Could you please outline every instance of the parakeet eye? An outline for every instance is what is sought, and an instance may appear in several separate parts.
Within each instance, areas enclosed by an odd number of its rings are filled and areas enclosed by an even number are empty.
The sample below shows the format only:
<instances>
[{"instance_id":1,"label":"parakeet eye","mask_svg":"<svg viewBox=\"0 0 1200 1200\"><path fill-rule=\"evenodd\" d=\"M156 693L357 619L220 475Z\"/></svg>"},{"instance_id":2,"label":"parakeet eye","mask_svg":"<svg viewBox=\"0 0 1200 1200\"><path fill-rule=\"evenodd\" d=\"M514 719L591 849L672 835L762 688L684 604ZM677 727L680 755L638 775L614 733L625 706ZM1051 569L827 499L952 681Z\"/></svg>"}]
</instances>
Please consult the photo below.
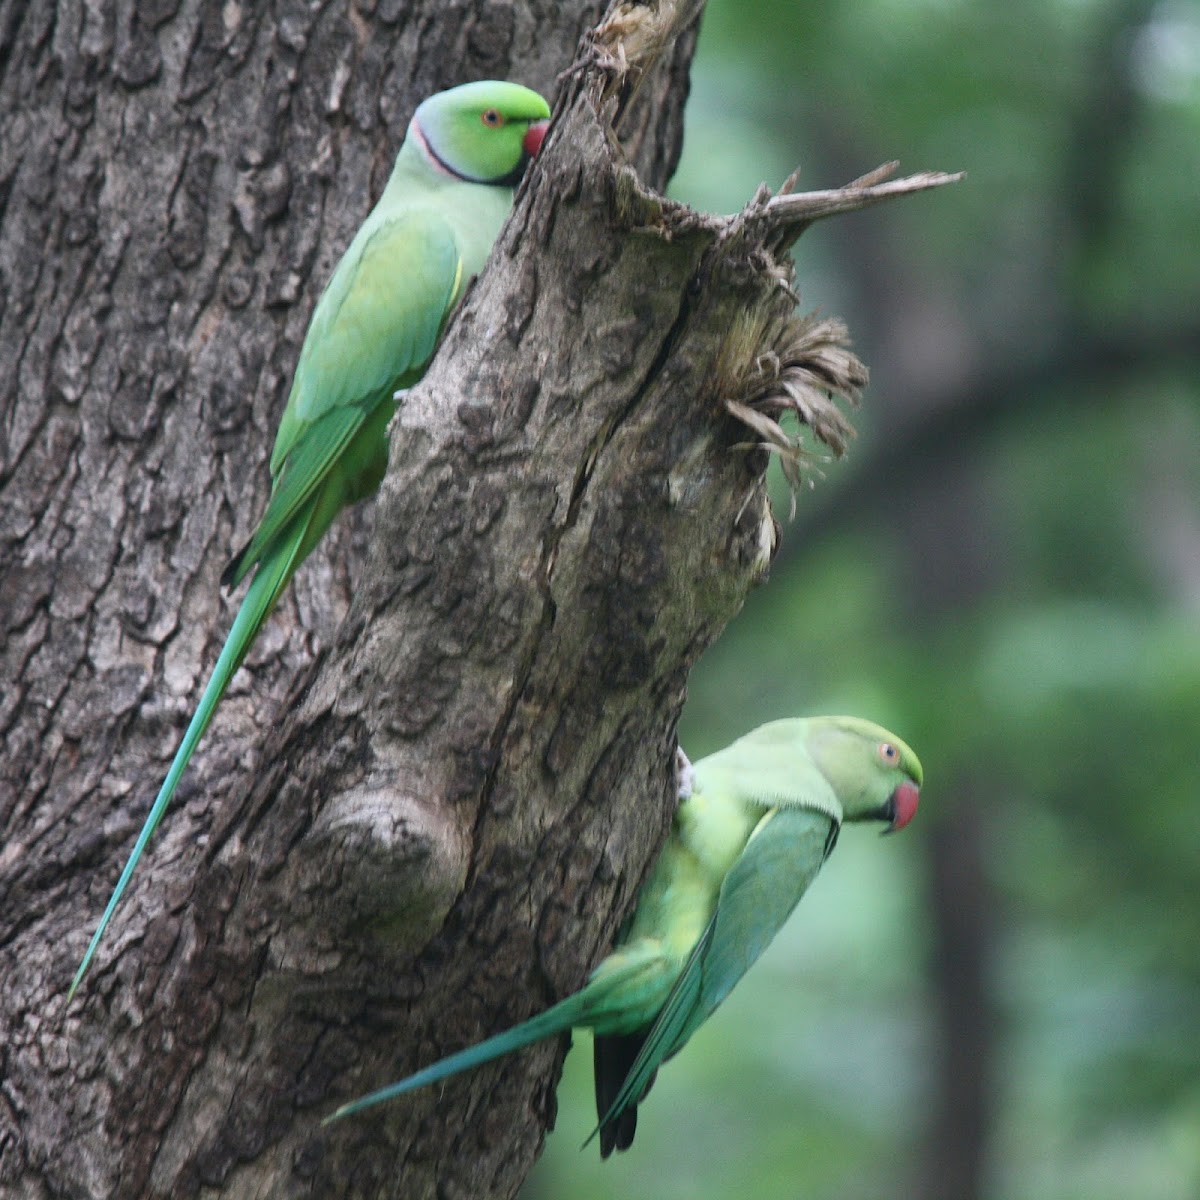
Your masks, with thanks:
<instances>
[{"instance_id":1,"label":"parakeet eye","mask_svg":"<svg viewBox=\"0 0 1200 1200\"><path fill-rule=\"evenodd\" d=\"M881 759L889 765L897 765L900 759L900 755L896 746L888 742L882 742L878 748L878 753Z\"/></svg>"},{"instance_id":2,"label":"parakeet eye","mask_svg":"<svg viewBox=\"0 0 1200 1200\"><path fill-rule=\"evenodd\" d=\"M483 111L481 115L481 119L484 124L493 128L501 126L504 123L503 118L499 111L493 108L490 108Z\"/></svg>"}]
</instances>

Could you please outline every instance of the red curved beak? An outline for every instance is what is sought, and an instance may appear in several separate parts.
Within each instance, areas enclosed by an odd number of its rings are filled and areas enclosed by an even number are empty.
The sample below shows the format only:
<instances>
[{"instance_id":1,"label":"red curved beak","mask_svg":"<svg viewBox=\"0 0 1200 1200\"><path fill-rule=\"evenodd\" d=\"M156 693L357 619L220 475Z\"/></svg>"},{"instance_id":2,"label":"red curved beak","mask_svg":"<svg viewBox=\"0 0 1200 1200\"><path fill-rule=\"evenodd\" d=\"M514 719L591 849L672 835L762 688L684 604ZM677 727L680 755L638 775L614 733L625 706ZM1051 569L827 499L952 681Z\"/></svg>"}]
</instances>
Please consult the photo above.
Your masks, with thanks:
<instances>
[{"instance_id":1,"label":"red curved beak","mask_svg":"<svg viewBox=\"0 0 1200 1200\"><path fill-rule=\"evenodd\" d=\"M897 786L889 801L892 817L891 822L885 832L894 833L904 828L913 818L917 811L919 800L919 789L913 782L904 782Z\"/></svg>"},{"instance_id":2,"label":"red curved beak","mask_svg":"<svg viewBox=\"0 0 1200 1200\"><path fill-rule=\"evenodd\" d=\"M530 157L536 157L540 150L549 124L548 120L542 120L530 124L523 140L523 148Z\"/></svg>"}]
</instances>

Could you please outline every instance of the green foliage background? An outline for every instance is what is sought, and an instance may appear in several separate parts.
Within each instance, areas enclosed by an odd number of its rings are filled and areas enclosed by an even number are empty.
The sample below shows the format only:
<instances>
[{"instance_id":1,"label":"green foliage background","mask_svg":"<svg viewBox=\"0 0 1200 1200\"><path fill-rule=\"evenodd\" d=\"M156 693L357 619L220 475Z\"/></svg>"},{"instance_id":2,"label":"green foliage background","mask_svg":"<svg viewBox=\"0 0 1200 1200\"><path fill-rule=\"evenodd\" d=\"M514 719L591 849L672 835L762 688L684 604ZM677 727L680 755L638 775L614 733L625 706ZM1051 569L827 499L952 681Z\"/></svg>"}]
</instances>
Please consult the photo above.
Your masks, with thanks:
<instances>
[{"instance_id":1,"label":"green foliage background","mask_svg":"<svg viewBox=\"0 0 1200 1200\"><path fill-rule=\"evenodd\" d=\"M681 738L695 758L771 717L841 709L878 719L915 744L927 771L921 813L903 837L881 841L852 828L773 950L653 1088L631 1153L602 1164L578 1147L593 1126L587 1037L567 1061L557 1129L526 1197L917 1197L1182 1200L1200 1195L1200 158L1200 8L1185 3L1082 0L867 0L854 4L711 0L703 28L676 195L703 209L736 211L762 180L776 185L799 163L802 187L833 187L895 157L905 169L967 170L964 184L815 227L795 251L804 305L844 315L873 374L855 444L801 500L770 579L694 674Z\"/></svg>"}]
</instances>

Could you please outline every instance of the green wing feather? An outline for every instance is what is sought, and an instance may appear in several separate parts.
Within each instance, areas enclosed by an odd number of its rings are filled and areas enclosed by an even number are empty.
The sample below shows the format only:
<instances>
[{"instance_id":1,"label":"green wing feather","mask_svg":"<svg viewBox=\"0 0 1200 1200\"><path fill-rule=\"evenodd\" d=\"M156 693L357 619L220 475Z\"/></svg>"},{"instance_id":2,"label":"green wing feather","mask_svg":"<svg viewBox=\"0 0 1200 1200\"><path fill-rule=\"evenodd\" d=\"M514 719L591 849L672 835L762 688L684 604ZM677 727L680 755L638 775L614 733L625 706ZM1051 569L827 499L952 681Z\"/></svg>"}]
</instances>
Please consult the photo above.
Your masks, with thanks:
<instances>
[{"instance_id":1,"label":"green wing feather","mask_svg":"<svg viewBox=\"0 0 1200 1200\"><path fill-rule=\"evenodd\" d=\"M234 587L320 488L336 492L334 511L370 493L377 486L386 464L386 425L394 409L393 392L418 378L435 350L439 333L462 287L462 264L452 228L434 213L412 212L367 224L351 246L319 302L302 349L291 394L279 426L270 466L275 481L268 506L252 538L227 567L222 582Z\"/></svg>"},{"instance_id":2,"label":"green wing feather","mask_svg":"<svg viewBox=\"0 0 1200 1200\"><path fill-rule=\"evenodd\" d=\"M638 1104L660 1065L679 1050L725 998L776 935L817 874L836 838L838 825L827 813L811 808L790 807L770 811L760 823L722 884L718 907L654 1023L617 1096L587 1141L631 1106Z\"/></svg>"},{"instance_id":3,"label":"green wing feather","mask_svg":"<svg viewBox=\"0 0 1200 1200\"><path fill-rule=\"evenodd\" d=\"M462 268L457 240L451 224L429 208L396 211L376 210L354 239L322 295L305 338L286 410L280 422L271 459L271 472L276 475L307 427L333 408L361 403L363 398L392 386L396 379L420 370L432 355L440 330L460 291Z\"/></svg>"}]
</instances>

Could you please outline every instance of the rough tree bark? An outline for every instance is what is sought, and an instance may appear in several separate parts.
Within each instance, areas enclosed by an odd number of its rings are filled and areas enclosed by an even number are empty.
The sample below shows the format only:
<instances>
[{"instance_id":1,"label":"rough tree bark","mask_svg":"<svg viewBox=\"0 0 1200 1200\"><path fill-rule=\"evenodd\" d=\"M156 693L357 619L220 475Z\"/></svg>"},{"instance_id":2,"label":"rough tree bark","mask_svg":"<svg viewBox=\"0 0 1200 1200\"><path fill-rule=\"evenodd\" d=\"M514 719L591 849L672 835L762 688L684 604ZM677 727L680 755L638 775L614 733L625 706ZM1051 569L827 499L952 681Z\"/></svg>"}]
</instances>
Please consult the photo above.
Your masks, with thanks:
<instances>
[{"instance_id":1,"label":"rough tree bark","mask_svg":"<svg viewBox=\"0 0 1200 1200\"><path fill-rule=\"evenodd\" d=\"M792 406L836 449L848 431L828 391L852 397L864 378L836 323L795 320L785 247L811 220L940 181L933 177L808 196L759 196L737 219L704 218L655 195L675 164L698 4L618 5L563 82L553 131L486 272L399 416L372 537L347 520L303 569L223 704L76 1004L64 1008L64 990L228 625L216 577L263 508L266 454L303 329L322 280L379 187L415 100L465 77L512 76L548 92L599 9L588 2L257 6L167 0L138 6L13 6L0 13L0 334L3 671L0 884L0 1186L6 1194L64 1196L512 1196L551 1124L560 1044L323 1131L318 1121L335 1103L531 1011L576 986L608 945L671 818L674 729L690 666L766 572L778 533L763 489L764 439L790 454L772 418Z\"/></svg>"}]
</instances>

